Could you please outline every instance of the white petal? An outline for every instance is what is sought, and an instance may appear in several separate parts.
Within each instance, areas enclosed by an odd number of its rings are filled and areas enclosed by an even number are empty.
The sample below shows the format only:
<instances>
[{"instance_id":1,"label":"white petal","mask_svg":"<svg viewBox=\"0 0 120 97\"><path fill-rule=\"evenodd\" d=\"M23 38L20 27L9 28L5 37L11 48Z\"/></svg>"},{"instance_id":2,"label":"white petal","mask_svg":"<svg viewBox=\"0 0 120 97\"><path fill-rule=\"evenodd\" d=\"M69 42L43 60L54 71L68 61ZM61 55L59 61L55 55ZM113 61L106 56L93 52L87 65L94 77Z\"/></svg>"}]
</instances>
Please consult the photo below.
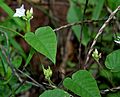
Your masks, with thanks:
<instances>
[{"instance_id":1,"label":"white petal","mask_svg":"<svg viewBox=\"0 0 120 97\"><path fill-rule=\"evenodd\" d=\"M95 53L98 54L98 50L96 49L95 48Z\"/></svg>"},{"instance_id":2,"label":"white petal","mask_svg":"<svg viewBox=\"0 0 120 97\"><path fill-rule=\"evenodd\" d=\"M25 16L25 11L23 3L21 7L16 9L16 13L12 16L15 17L20 17Z\"/></svg>"},{"instance_id":3,"label":"white petal","mask_svg":"<svg viewBox=\"0 0 120 97\"><path fill-rule=\"evenodd\" d=\"M33 14L33 8L31 6L30 13Z\"/></svg>"},{"instance_id":4,"label":"white petal","mask_svg":"<svg viewBox=\"0 0 120 97\"><path fill-rule=\"evenodd\" d=\"M20 8L24 9L24 4L22 4L22 6Z\"/></svg>"},{"instance_id":5,"label":"white petal","mask_svg":"<svg viewBox=\"0 0 120 97\"><path fill-rule=\"evenodd\" d=\"M114 40L114 42L115 42L119 44L120 44L120 41Z\"/></svg>"}]
</instances>

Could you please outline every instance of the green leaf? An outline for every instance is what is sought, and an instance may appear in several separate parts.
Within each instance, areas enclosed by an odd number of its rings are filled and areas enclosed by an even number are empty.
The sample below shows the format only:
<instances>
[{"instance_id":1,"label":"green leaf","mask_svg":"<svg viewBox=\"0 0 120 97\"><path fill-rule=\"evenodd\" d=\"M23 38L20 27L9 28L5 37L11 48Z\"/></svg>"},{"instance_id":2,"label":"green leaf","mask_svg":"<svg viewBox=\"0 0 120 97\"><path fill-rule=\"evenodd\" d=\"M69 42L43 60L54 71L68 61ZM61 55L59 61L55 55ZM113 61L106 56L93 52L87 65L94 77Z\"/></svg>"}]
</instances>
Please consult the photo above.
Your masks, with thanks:
<instances>
[{"instance_id":1,"label":"green leaf","mask_svg":"<svg viewBox=\"0 0 120 97\"><path fill-rule=\"evenodd\" d=\"M15 56L12 62L12 64L16 67L14 68L19 68L22 62L22 57L20 56Z\"/></svg>"},{"instance_id":2,"label":"green leaf","mask_svg":"<svg viewBox=\"0 0 120 97\"><path fill-rule=\"evenodd\" d=\"M10 38L10 42L13 47L18 50L18 53L23 56L24 59L26 59L26 55L20 44L14 39L10 37L8 38ZM11 34L11 33L10 32L10 34Z\"/></svg>"},{"instance_id":3,"label":"green leaf","mask_svg":"<svg viewBox=\"0 0 120 97\"><path fill-rule=\"evenodd\" d=\"M95 8L94 7L92 18L93 20L97 20L99 17L103 7L104 3L105 0L98 0L98 1Z\"/></svg>"},{"instance_id":4,"label":"green leaf","mask_svg":"<svg viewBox=\"0 0 120 97\"><path fill-rule=\"evenodd\" d=\"M30 51L30 52L27 59L26 60L26 64L25 62L24 68L27 66L32 58L33 54L34 56L35 51L32 47Z\"/></svg>"},{"instance_id":5,"label":"green leaf","mask_svg":"<svg viewBox=\"0 0 120 97\"><path fill-rule=\"evenodd\" d=\"M12 17L14 13L12 9L5 3L2 1L0 3L0 7L11 17Z\"/></svg>"},{"instance_id":6,"label":"green leaf","mask_svg":"<svg viewBox=\"0 0 120 97\"><path fill-rule=\"evenodd\" d=\"M84 26L83 30L82 43L84 46L88 46L87 45L90 40L89 30L87 26Z\"/></svg>"},{"instance_id":7,"label":"green leaf","mask_svg":"<svg viewBox=\"0 0 120 97\"><path fill-rule=\"evenodd\" d=\"M70 0L70 7L68 11L67 17L67 21L70 23L77 22L81 20L82 18L82 11L80 7L76 6L76 4L72 1L74 0ZM79 41L80 41L80 37L79 39L80 35L80 31L81 27L80 25L75 25L77 26L73 26L72 29L74 32L74 33Z\"/></svg>"},{"instance_id":8,"label":"green leaf","mask_svg":"<svg viewBox=\"0 0 120 97\"><path fill-rule=\"evenodd\" d=\"M112 83L112 73L108 70L104 69L100 71L100 76L101 76L111 81Z\"/></svg>"},{"instance_id":9,"label":"green leaf","mask_svg":"<svg viewBox=\"0 0 120 97\"><path fill-rule=\"evenodd\" d=\"M4 70L2 61L0 59L0 75L3 76L4 76Z\"/></svg>"},{"instance_id":10,"label":"green leaf","mask_svg":"<svg viewBox=\"0 0 120 97\"><path fill-rule=\"evenodd\" d=\"M70 0L70 7L68 11L67 17L67 21L70 23L77 22L81 20L82 20L83 15L82 14L82 7L78 6L75 2L76 2L78 1ZM82 44L86 46L88 43L90 39L88 31L89 31L88 28L89 27L84 27L83 30L82 43ZM80 40L80 35L81 29L81 25L76 25L71 27L73 28L72 29L74 33L78 40L79 42Z\"/></svg>"},{"instance_id":11,"label":"green leaf","mask_svg":"<svg viewBox=\"0 0 120 97\"><path fill-rule=\"evenodd\" d=\"M69 77L64 80L63 83L66 88L70 90L74 93L82 97L101 97L100 94L99 90L97 86L97 84L95 80L89 72L85 70L82 70L78 71L72 75L72 78L69 78Z\"/></svg>"},{"instance_id":12,"label":"green leaf","mask_svg":"<svg viewBox=\"0 0 120 97\"><path fill-rule=\"evenodd\" d=\"M2 50L0 48L0 59L1 59L4 72L4 74L6 74L8 70L8 65L7 61L5 57L2 53Z\"/></svg>"},{"instance_id":13,"label":"green leaf","mask_svg":"<svg viewBox=\"0 0 120 97\"><path fill-rule=\"evenodd\" d=\"M105 97L120 97L120 92L114 92L116 93L111 93L107 94L107 96Z\"/></svg>"},{"instance_id":14,"label":"green leaf","mask_svg":"<svg viewBox=\"0 0 120 97\"><path fill-rule=\"evenodd\" d=\"M29 84L25 84L23 85L15 92L16 94L24 92L29 90L29 89L33 86Z\"/></svg>"},{"instance_id":15,"label":"green leaf","mask_svg":"<svg viewBox=\"0 0 120 97\"><path fill-rule=\"evenodd\" d=\"M57 46L57 41L55 33L51 27L47 26L46 27L42 27L38 28L35 32L35 34L31 32L26 33L24 39L25 37L25 39L28 43L30 45L36 50L41 53L47 57L55 64L56 60L56 56Z\"/></svg>"},{"instance_id":16,"label":"green leaf","mask_svg":"<svg viewBox=\"0 0 120 97\"><path fill-rule=\"evenodd\" d=\"M114 51L108 55L107 56L105 62L105 66L113 72L117 72L120 71L120 49L115 51Z\"/></svg>"},{"instance_id":17,"label":"green leaf","mask_svg":"<svg viewBox=\"0 0 120 97\"><path fill-rule=\"evenodd\" d=\"M108 0L108 6L111 8L109 9L115 10L120 4L120 0Z\"/></svg>"},{"instance_id":18,"label":"green leaf","mask_svg":"<svg viewBox=\"0 0 120 97\"><path fill-rule=\"evenodd\" d=\"M59 89L56 89L52 90L47 90L42 94L38 97L70 97L70 94L69 94L63 90Z\"/></svg>"},{"instance_id":19,"label":"green leaf","mask_svg":"<svg viewBox=\"0 0 120 97\"><path fill-rule=\"evenodd\" d=\"M0 82L0 86L3 85L5 85L9 83L12 77L12 72L10 67L9 66L6 74L4 77L4 79L1 79Z\"/></svg>"},{"instance_id":20,"label":"green leaf","mask_svg":"<svg viewBox=\"0 0 120 97\"><path fill-rule=\"evenodd\" d=\"M68 22L72 23L70 22L76 22L81 20L82 18L82 11L79 5L78 7L74 2L73 0L70 0L70 7L68 11L67 18Z\"/></svg>"},{"instance_id":21,"label":"green leaf","mask_svg":"<svg viewBox=\"0 0 120 97\"><path fill-rule=\"evenodd\" d=\"M0 26L0 30L1 32L7 33L8 36L8 38L10 40L9 42L10 42L10 43L14 48L17 49L19 54L21 54L25 60L26 59L26 55L20 44L13 37L15 37L15 35L16 33L20 33L13 30L14 30L8 27L5 27L5 26ZM0 38L3 38L3 37L0 37ZM1 40L1 39L0 39ZM2 40L3 40L3 39Z\"/></svg>"},{"instance_id":22,"label":"green leaf","mask_svg":"<svg viewBox=\"0 0 120 97\"><path fill-rule=\"evenodd\" d=\"M120 80L120 71L118 72L112 72L113 78L113 80L118 81Z\"/></svg>"},{"instance_id":23,"label":"green leaf","mask_svg":"<svg viewBox=\"0 0 120 97\"><path fill-rule=\"evenodd\" d=\"M4 84L7 84L10 80L12 76L12 71L10 67L8 67L8 70L6 75L5 76L6 82L5 80Z\"/></svg>"},{"instance_id":24,"label":"green leaf","mask_svg":"<svg viewBox=\"0 0 120 97\"><path fill-rule=\"evenodd\" d=\"M75 2L81 4L85 4L86 2L86 0L72 0ZM92 5L96 4L97 1L95 0L89 0L88 4Z\"/></svg>"}]
</instances>

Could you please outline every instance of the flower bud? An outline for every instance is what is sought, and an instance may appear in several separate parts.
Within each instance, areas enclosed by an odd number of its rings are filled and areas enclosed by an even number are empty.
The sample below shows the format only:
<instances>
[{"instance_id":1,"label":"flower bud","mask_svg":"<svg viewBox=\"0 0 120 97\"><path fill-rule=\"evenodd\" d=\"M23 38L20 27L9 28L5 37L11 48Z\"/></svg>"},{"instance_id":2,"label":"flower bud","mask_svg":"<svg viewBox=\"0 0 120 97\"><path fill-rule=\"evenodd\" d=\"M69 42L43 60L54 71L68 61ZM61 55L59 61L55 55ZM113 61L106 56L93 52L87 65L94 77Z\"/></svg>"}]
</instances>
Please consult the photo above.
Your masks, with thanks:
<instances>
[{"instance_id":1,"label":"flower bud","mask_svg":"<svg viewBox=\"0 0 120 97\"><path fill-rule=\"evenodd\" d=\"M22 17L24 20L28 21L31 20L33 18L33 8L31 7L31 9L30 10L27 10L27 11L24 9L24 5L22 4L22 6L19 8L17 8L15 14L13 15L13 17ZM26 12L25 11L26 11Z\"/></svg>"},{"instance_id":2,"label":"flower bud","mask_svg":"<svg viewBox=\"0 0 120 97\"><path fill-rule=\"evenodd\" d=\"M98 62L101 57L101 53L99 54L97 49L94 49L96 50L92 53L92 57Z\"/></svg>"},{"instance_id":3,"label":"flower bud","mask_svg":"<svg viewBox=\"0 0 120 97\"><path fill-rule=\"evenodd\" d=\"M45 74L45 79L50 80L50 79L52 75L52 71L49 65L48 68L49 69L45 69L43 65L42 65L44 76Z\"/></svg>"}]
</instances>

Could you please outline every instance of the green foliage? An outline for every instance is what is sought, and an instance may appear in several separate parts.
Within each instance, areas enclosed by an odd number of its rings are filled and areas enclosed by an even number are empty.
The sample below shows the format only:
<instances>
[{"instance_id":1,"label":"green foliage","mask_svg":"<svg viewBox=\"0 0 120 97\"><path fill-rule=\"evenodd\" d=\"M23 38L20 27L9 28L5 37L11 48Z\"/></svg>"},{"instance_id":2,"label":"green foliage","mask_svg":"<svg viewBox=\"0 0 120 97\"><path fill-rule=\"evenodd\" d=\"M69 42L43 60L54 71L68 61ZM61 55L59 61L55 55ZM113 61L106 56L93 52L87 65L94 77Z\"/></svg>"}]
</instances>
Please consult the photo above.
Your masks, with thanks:
<instances>
[{"instance_id":1,"label":"green foliage","mask_svg":"<svg viewBox=\"0 0 120 97\"><path fill-rule=\"evenodd\" d=\"M118 93L111 93L106 96L108 97L119 97L120 96L120 92L116 92Z\"/></svg>"},{"instance_id":2,"label":"green foliage","mask_svg":"<svg viewBox=\"0 0 120 97\"><path fill-rule=\"evenodd\" d=\"M120 3L120 0L109 0L108 4L110 7L111 8L113 9L111 10L115 10L118 5L119 7Z\"/></svg>"},{"instance_id":3,"label":"green foliage","mask_svg":"<svg viewBox=\"0 0 120 97\"><path fill-rule=\"evenodd\" d=\"M0 50L0 54L1 60L2 60L0 65L2 65L4 69L4 72L7 72L8 67L7 62L7 60L6 60L4 55L3 55L1 51Z\"/></svg>"},{"instance_id":4,"label":"green foliage","mask_svg":"<svg viewBox=\"0 0 120 97\"><path fill-rule=\"evenodd\" d=\"M68 11L67 17L67 21L70 23L77 22L83 19L83 12L82 8L83 10L82 4L85 4L85 0L70 0L70 7ZM104 2L104 0L98 0L97 2L94 0L90 0L89 3L90 4L93 6L95 6L95 7L92 13L92 18L93 20L97 20L99 17L103 8ZM83 29L82 44L86 46L87 46L88 43L90 39L89 30L90 29L86 26L84 26ZM76 36L79 41L80 41L81 26L79 25L75 25L77 26L72 26L72 29Z\"/></svg>"},{"instance_id":5,"label":"green foliage","mask_svg":"<svg viewBox=\"0 0 120 97\"><path fill-rule=\"evenodd\" d=\"M117 72L120 71L120 50L115 50L117 51L114 51L107 56L105 62L105 66L113 72Z\"/></svg>"},{"instance_id":6,"label":"green foliage","mask_svg":"<svg viewBox=\"0 0 120 97\"><path fill-rule=\"evenodd\" d=\"M30 63L30 59L31 61L33 54L34 56L35 51L32 47L29 53L28 58L26 60L26 64L25 62L24 68Z\"/></svg>"},{"instance_id":7,"label":"green foliage","mask_svg":"<svg viewBox=\"0 0 120 97\"><path fill-rule=\"evenodd\" d=\"M108 27L106 27L102 36L95 40L97 44L92 49L96 48L100 51L100 55L97 50L94 51L87 65L90 65L87 69L84 65L87 56L86 52L88 52L94 37L98 31L104 20L100 21L99 19L102 19L109 16L110 12L117 8L118 5L120 5L120 0L89 0L85 14L83 16L85 6L86 4L86 0L69 0L70 5L68 10L67 17L67 23L76 23L77 25L70 26L72 30L76 37L71 36L67 41L70 41L71 44L67 45L66 48L59 46L64 50L60 50L60 56L62 55L61 52L65 50L65 56L66 57L64 61L64 56L59 58L61 63L56 62L57 46L57 38L55 33L53 29L49 26L39 27L35 31L31 32L30 21L33 17L33 13L32 10L25 10L25 16L20 18L18 17L13 17L14 11L7 5L5 0L0 0L0 8L8 15L2 20L1 18L0 27L0 97L16 97L17 94L22 93L29 90L33 85L37 86L41 89L44 82L40 82L42 85L31 77L35 78L34 73L32 68L26 67L33 62L30 62L32 58L35 53L40 53L46 57L55 64L61 64L63 60L64 65L62 69L67 71L64 73L68 74L74 71L76 71L71 78L65 75L65 79L59 81L63 81L63 86L61 82L60 85L53 84L52 80L55 81L57 80L53 78L54 76L54 68L50 67L50 63L45 62L49 69L42 68L38 68L37 67L38 71L43 69L43 73L45 80L49 82L44 84L45 88L43 93L39 94L39 97L68 97L76 95L82 97L99 97L103 96L99 93L103 93L98 89L102 90L113 87L119 86L120 78L120 55L119 42L120 38L118 35L115 40L112 39L116 37L111 32L116 32L120 30L115 26L119 26L118 20L120 15L118 13L116 16L116 21L113 20ZM23 49L17 38L19 37L21 40L25 40L28 44L24 43L30 47L26 54ZM102 97L119 97L120 92L116 90L117 91L110 91ZM73 48L75 54L71 55L67 54L67 50ZM78 63L79 59L75 58L80 55L76 54L81 49L81 58L80 63ZM86 70L78 70L78 64L80 64L81 69L85 68ZM35 60L37 64L41 64L43 61L40 57L40 63ZM82 32L82 40L80 41L81 30ZM77 47L79 46L79 42L81 42L81 48ZM38 76L42 77L41 73L38 73ZM51 15L47 17L55 18ZM93 57L97 62L97 63L93 61ZM99 22L93 22L92 20L97 21ZM60 37L61 38L58 34L58 41ZM117 48L119 50L113 50ZM61 66L55 66L60 68ZM116 40L118 43L115 44ZM103 66L105 62L105 67ZM27 71L29 69L30 73ZM64 43L61 45L64 46ZM84 22L82 26L83 20ZM77 40L76 42L75 37ZM65 37L67 36L62 36ZM61 72L60 73L62 76Z\"/></svg>"},{"instance_id":8,"label":"green foliage","mask_svg":"<svg viewBox=\"0 0 120 97\"><path fill-rule=\"evenodd\" d=\"M103 69L105 70L101 70L100 72L100 76L101 76L107 79L112 80L112 73L110 71Z\"/></svg>"},{"instance_id":9,"label":"green foliage","mask_svg":"<svg viewBox=\"0 0 120 97\"><path fill-rule=\"evenodd\" d=\"M57 42L55 32L51 29L53 28L47 27L42 27L38 28L35 32L35 34L31 32L26 33L24 37L25 37L25 39L33 48L47 57L55 64L56 56L57 46Z\"/></svg>"},{"instance_id":10,"label":"green foliage","mask_svg":"<svg viewBox=\"0 0 120 97\"><path fill-rule=\"evenodd\" d=\"M70 97L70 94L69 94L63 90L59 89L55 89L51 90L47 90L42 94L38 97Z\"/></svg>"},{"instance_id":11,"label":"green foliage","mask_svg":"<svg viewBox=\"0 0 120 97\"><path fill-rule=\"evenodd\" d=\"M12 18L14 13L13 11L5 2L1 1L0 3L0 7L8 14L10 18ZM16 18L12 19L14 20L17 25L19 25L24 31L25 26L23 22L20 18Z\"/></svg>"},{"instance_id":12,"label":"green foliage","mask_svg":"<svg viewBox=\"0 0 120 97\"><path fill-rule=\"evenodd\" d=\"M0 31L6 34L9 40L10 45L11 45L18 51L20 55L22 55L24 59L26 59L26 55L21 46L14 38L18 33L19 36L19 32L15 31L15 28L13 28L9 25L12 25L10 24L7 26L0 26ZM5 40L3 36L4 36L4 34L1 38L3 39L0 41L0 42L5 41L6 43L6 38ZM2 35L1 32L0 35Z\"/></svg>"},{"instance_id":13,"label":"green foliage","mask_svg":"<svg viewBox=\"0 0 120 97\"><path fill-rule=\"evenodd\" d=\"M70 0L70 7L68 11L67 18L68 22L71 23L79 21L82 19L82 11L80 7L76 6L76 4L72 1L74 0ZM80 27L81 29L80 25L75 25L77 26L73 26L72 28L78 40L80 41Z\"/></svg>"},{"instance_id":14,"label":"green foliage","mask_svg":"<svg viewBox=\"0 0 120 97\"><path fill-rule=\"evenodd\" d=\"M0 86L1 86L0 89L1 92L0 92L0 95L1 97L9 97L11 95L11 96L14 96L15 94L22 93L30 89L32 85L31 84L20 84L20 83L17 83L18 80L15 77L11 77L11 79L9 80L9 86L8 83L1 84L1 81L0 81ZM10 88L11 85L11 88ZM20 86L20 87L19 86ZM18 87L19 87L19 88Z\"/></svg>"},{"instance_id":15,"label":"green foliage","mask_svg":"<svg viewBox=\"0 0 120 97\"><path fill-rule=\"evenodd\" d=\"M76 94L82 97L102 97L100 95L99 88L98 90L97 84L95 80L89 72L85 70L81 70L79 71L78 71L72 75L72 78L66 78L63 82L64 86L68 89L75 93Z\"/></svg>"},{"instance_id":16,"label":"green foliage","mask_svg":"<svg viewBox=\"0 0 120 97\"><path fill-rule=\"evenodd\" d=\"M73 1L75 0L70 0L70 7L68 11L67 17L67 21L70 23L77 22L81 20L82 20L83 17L81 7L76 5L77 4ZM84 33L83 34L82 44L84 44L86 46L89 41L89 29L86 27L84 27L83 30ZM72 29L76 36L78 40L79 41L80 41L80 37L81 27L80 25L75 25L77 26L72 26Z\"/></svg>"},{"instance_id":17,"label":"green foliage","mask_svg":"<svg viewBox=\"0 0 120 97\"><path fill-rule=\"evenodd\" d=\"M28 84L24 84L15 92L16 94L24 92L30 89L32 85ZM18 83L18 85L19 85L19 84Z\"/></svg>"},{"instance_id":18,"label":"green foliage","mask_svg":"<svg viewBox=\"0 0 120 97\"><path fill-rule=\"evenodd\" d=\"M15 67L18 68L19 68L22 63L22 57L20 56L15 56L12 62L12 65L13 63Z\"/></svg>"},{"instance_id":19,"label":"green foliage","mask_svg":"<svg viewBox=\"0 0 120 97\"><path fill-rule=\"evenodd\" d=\"M93 11L92 19L95 20L97 20L98 19L103 8L104 2L106 0L98 0L96 6Z\"/></svg>"}]
</instances>

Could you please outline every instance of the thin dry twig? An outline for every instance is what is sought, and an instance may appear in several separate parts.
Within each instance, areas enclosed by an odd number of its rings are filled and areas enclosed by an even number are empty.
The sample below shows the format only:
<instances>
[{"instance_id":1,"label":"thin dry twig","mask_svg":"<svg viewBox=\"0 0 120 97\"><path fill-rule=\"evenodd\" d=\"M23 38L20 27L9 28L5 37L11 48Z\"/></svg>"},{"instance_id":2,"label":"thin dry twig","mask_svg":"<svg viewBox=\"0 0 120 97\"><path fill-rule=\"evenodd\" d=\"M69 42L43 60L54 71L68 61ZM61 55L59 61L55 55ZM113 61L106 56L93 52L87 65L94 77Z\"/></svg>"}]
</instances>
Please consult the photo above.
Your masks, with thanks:
<instances>
[{"instance_id":1,"label":"thin dry twig","mask_svg":"<svg viewBox=\"0 0 120 97\"><path fill-rule=\"evenodd\" d=\"M81 22L86 23L90 23L102 21L106 21L106 19L100 19L98 20L89 20L79 21L77 22L64 25L53 30L53 31L57 31L67 28L72 27L70 26L80 25L83 23Z\"/></svg>"},{"instance_id":2,"label":"thin dry twig","mask_svg":"<svg viewBox=\"0 0 120 97\"><path fill-rule=\"evenodd\" d=\"M116 20L116 21L115 21L119 30L120 30L120 24L118 20L117 22L116 18L116 16L115 16L112 18ZM111 15L112 11L108 6L107 8L108 11Z\"/></svg>"},{"instance_id":3,"label":"thin dry twig","mask_svg":"<svg viewBox=\"0 0 120 97\"><path fill-rule=\"evenodd\" d=\"M119 90L120 90L120 86L119 86L117 87L116 87L109 89L101 90L101 92L100 90L101 94L106 94L108 92L113 92Z\"/></svg>"},{"instance_id":4,"label":"thin dry twig","mask_svg":"<svg viewBox=\"0 0 120 97\"><path fill-rule=\"evenodd\" d=\"M22 71L18 69L16 69L18 72L24 75L30 79L30 80L34 82L34 85L38 85L36 86L41 87L41 89L45 90L44 86L41 84L40 84L35 80L27 74Z\"/></svg>"},{"instance_id":5,"label":"thin dry twig","mask_svg":"<svg viewBox=\"0 0 120 97\"><path fill-rule=\"evenodd\" d=\"M89 60L91 52L93 51L93 48L98 38L102 33L106 26L109 24L110 20L112 20L112 19L115 15L120 9L120 6L118 6L110 15L109 17L102 26L99 30L96 36L93 41L91 46L88 52L86 60L84 65L84 69L85 69L89 66L87 64Z\"/></svg>"}]
</instances>

